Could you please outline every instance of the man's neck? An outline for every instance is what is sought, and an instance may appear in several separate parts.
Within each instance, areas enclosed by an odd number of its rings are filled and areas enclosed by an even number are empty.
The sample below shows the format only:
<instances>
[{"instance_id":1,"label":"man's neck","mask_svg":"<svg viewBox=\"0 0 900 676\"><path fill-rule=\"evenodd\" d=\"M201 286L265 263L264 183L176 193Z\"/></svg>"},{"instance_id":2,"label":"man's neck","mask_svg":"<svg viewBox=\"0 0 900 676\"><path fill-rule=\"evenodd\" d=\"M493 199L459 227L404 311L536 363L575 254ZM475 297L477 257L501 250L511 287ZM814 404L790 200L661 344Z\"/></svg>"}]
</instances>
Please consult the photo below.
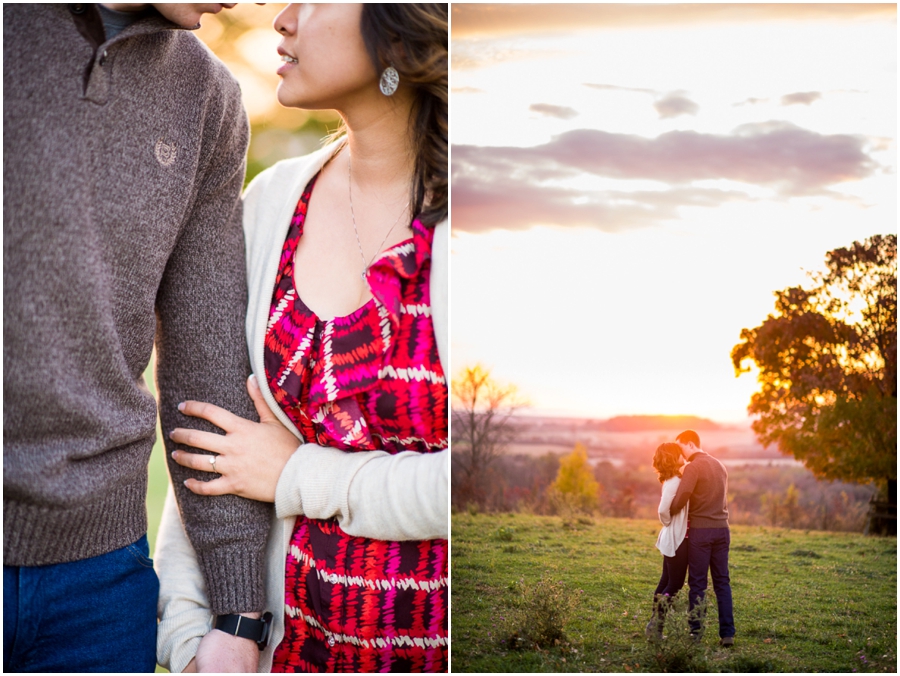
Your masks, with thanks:
<instances>
[{"instance_id":1,"label":"man's neck","mask_svg":"<svg viewBox=\"0 0 900 676\"><path fill-rule=\"evenodd\" d=\"M107 41L112 39L131 25L147 15L147 9L151 5L113 4L109 4L103 3L98 5L100 15L104 28L105 38Z\"/></svg>"}]
</instances>

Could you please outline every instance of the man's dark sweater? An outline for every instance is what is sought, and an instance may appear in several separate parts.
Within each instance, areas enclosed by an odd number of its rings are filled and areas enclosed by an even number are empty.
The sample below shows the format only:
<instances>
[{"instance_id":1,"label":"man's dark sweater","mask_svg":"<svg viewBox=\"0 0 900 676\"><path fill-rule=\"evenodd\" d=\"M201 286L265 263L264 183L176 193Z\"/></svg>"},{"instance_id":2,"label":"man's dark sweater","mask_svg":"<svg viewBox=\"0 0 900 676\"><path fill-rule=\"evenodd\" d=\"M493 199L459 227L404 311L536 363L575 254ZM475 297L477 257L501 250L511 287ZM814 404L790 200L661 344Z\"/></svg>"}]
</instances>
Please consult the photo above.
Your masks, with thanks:
<instances>
[{"instance_id":1,"label":"man's dark sweater","mask_svg":"<svg viewBox=\"0 0 900 676\"><path fill-rule=\"evenodd\" d=\"M248 127L236 81L199 41L152 10L107 41L96 5L3 5L4 90L4 490L3 553L5 565L32 566L85 559L129 545L146 533L147 466L155 435L157 407L142 378L155 341L162 430L185 427L215 430L211 425L181 415L175 406L186 399L212 402L248 419L255 413L244 386L249 369L244 332L246 285L239 196L243 179ZM232 496L212 498L193 495L182 484L189 475L208 480L209 474L187 470L168 462L188 534L198 554L214 614L262 610L264 555L270 506Z\"/></svg>"},{"instance_id":2,"label":"man's dark sweater","mask_svg":"<svg viewBox=\"0 0 900 676\"><path fill-rule=\"evenodd\" d=\"M702 451L697 451L690 459L683 472L682 478L670 508L670 514L677 514L689 501L689 525L691 529L720 528L728 528L728 513L726 501L727 489L727 472L721 462Z\"/></svg>"}]
</instances>

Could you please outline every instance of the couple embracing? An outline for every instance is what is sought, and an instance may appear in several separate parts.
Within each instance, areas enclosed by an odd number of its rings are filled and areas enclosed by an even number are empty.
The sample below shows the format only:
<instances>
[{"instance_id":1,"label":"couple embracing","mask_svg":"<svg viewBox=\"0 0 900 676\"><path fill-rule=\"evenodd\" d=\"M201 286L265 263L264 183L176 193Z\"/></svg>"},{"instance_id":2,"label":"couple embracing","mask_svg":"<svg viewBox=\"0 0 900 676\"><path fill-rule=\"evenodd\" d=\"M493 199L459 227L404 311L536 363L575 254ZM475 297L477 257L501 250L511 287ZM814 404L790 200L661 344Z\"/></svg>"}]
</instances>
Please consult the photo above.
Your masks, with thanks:
<instances>
[{"instance_id":1,"label":"couple embracing","mask_svg":"<svg viewBox=\"0 0 900 676\"><path fill-rule=\"evenodd\" d=\"M278 101L287 108L338 111L343 128L316 153L278 163L255 178L241 199L249 131L236 78L191 34L203 17L233 4L4 4L4 671L153 671L157 662L173 671L446 671L448 663L448 391L446 379L448 223L447 4L304 4L285 7L273 24L281 38ZM157 404L142 379L155 346L158 403L172 484L157 542L155 567L147 543L147 466L155 436Z\"/></svg>"},{"instance_id":2,"label":"couple embracing","mask_svg":"<svg viewBox=\"0 0 900 676\"><path fill-rule=\"evenodd\" d=\"M703 632L705 594L707 587L707 574L711 574L717 602L720 644L733 647L735 631L728 562L730 535L726 500L727 488L727 473L721 462L701 450L699 435L692 429L677 435L675 443L663 443L655 452L653 465L663 486L658 512L663 525L656 545L664 557L662 574L655 593L652 617L646 628L647 637L653 640L662 638L666 614L675 596L683 586L687 574L689 585L690 630L692 638L699 640Z\"/></svg>"}]
</instances>

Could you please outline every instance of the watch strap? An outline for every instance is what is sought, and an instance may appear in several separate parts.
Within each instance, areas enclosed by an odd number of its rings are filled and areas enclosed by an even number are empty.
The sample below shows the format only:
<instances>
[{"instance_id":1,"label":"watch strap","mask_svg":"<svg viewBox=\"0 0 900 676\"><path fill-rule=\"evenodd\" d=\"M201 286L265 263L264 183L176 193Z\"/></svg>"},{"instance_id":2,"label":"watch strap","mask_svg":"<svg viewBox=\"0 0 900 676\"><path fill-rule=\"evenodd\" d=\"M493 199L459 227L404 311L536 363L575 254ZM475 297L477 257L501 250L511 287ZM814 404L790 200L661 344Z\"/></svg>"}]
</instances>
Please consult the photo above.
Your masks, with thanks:
<instances>
[{"instance_id":1,"label":"watch strap","mask_svg":"<svg viewBox=\"0 0 900 676\"><path fill-rule=\"evenodd\" d=\"M219 615L216 620L215 628L228 634L255 641L260 651L264 650L268 644L273 616L271 612L267 612L258 620L237 614Z\"/></svg>"}]
</instances>

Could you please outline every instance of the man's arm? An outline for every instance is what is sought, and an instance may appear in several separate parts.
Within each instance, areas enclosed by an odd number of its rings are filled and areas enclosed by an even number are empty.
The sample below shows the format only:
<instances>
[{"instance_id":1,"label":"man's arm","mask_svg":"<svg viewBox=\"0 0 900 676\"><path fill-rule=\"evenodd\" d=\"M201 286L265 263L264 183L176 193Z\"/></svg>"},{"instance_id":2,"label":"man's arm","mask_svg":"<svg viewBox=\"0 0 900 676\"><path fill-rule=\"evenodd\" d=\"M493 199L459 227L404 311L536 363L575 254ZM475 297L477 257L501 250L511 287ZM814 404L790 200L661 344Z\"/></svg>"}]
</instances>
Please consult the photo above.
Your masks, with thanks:
<instances>
[{"instance_id":1,"label":"man's arm","mask_svg":"<svg viewBox=\"0 0 900 676\"><path fill-rule=\"evenodd\" d=\"M247 292L240 201L249 131L237 84L230 80L218 91L221 99L208 101L193 205L179 239L169 259L157 297L157 376L163 436L178 426L218 432L211 424L179 414L177 404L188 399L213 403L245 418L256 420L256 413L244 386L250 371L244 332ZM271 506L233 496L199 497L182 486L186 477L209 479L208 474L187 470L172 461L170 455L175 446L165 438L170 474L188 535L197 554L214 615L263 610L265 600L263 585L264 556Z\"/></svg>"},{"instance_id":2,"label":"man's arm","mask_svg":"<svg viewBox=\"0 0 900 676\"><path fill-rule=\"evenodd\" d=\"M685 468L677 491L671 504L669 512L673 516L682 510L688 502L694 490L699 475L699 471L694 465L689 463Z\"/></svg>"}]
</instances>

